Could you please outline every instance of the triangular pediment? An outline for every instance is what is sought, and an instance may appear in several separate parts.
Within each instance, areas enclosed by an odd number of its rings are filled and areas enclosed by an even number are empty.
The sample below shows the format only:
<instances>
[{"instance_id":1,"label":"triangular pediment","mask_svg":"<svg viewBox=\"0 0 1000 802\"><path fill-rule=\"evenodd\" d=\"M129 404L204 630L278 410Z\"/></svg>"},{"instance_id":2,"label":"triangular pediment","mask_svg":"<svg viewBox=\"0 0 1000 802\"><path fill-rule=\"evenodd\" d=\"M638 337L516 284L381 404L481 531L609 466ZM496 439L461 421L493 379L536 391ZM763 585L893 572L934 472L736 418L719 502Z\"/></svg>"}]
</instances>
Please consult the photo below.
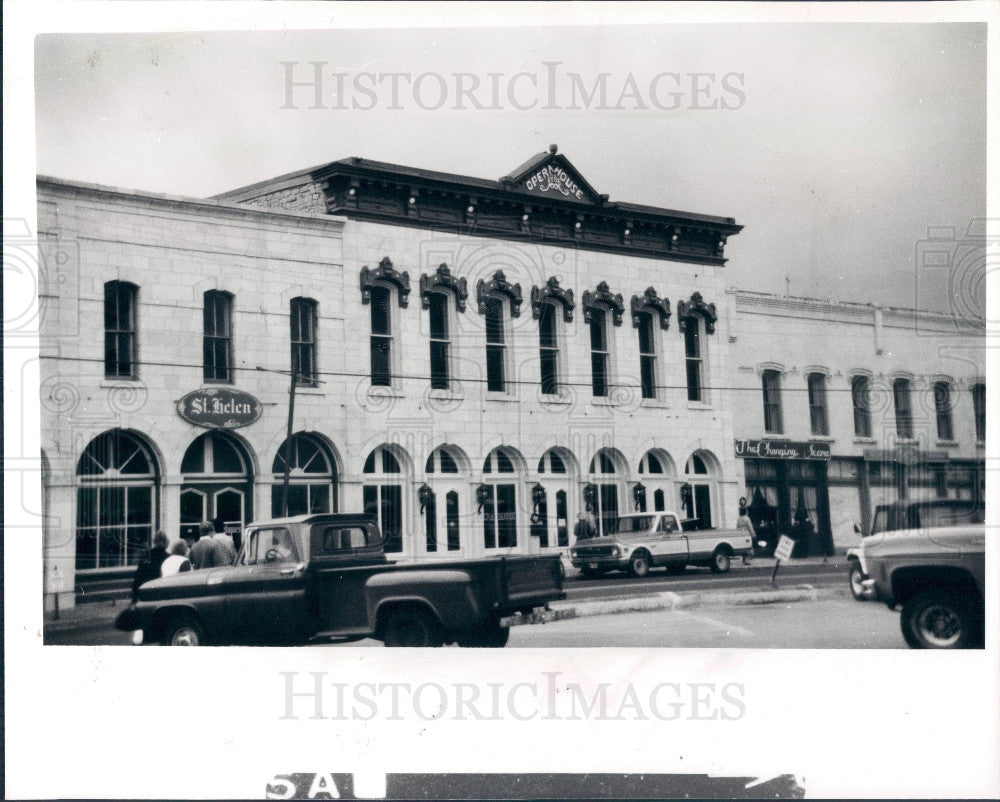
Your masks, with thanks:
<instances>
[{"instance_id":1,"label":"triangular pediment","mask_svg":"<svg viewBox=\"0 0 1000 802\"><path fill-rule=\"evenodd\" d=\"M590 206L603 204L607 199L595 190L564 155L558 153L555 144L548 151L536 155L508 175L501 178L500 182L509 188L550 200L564 200Z\"/></svg>"}]
</instances>

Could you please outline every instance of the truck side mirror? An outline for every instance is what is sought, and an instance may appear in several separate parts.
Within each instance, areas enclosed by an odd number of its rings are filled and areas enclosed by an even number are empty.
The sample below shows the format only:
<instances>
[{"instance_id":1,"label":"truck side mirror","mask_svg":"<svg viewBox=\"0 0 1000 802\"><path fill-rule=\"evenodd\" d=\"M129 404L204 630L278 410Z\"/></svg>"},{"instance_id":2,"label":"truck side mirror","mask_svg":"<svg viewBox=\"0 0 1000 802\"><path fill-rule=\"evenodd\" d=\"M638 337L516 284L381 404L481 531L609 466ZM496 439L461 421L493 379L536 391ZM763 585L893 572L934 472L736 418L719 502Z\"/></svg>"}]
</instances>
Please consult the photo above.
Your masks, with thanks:
<instances>
[{"instance_id":1,"label":"truck side mirror","mask_svg":"<svg viewBox=\"0 0 1000 802\"><path fill-rule=\"evenodd\" d=\"M858 534L863 534L860 524L856 521L854 524L854 532Z\"/></svg>"}]
</instances>

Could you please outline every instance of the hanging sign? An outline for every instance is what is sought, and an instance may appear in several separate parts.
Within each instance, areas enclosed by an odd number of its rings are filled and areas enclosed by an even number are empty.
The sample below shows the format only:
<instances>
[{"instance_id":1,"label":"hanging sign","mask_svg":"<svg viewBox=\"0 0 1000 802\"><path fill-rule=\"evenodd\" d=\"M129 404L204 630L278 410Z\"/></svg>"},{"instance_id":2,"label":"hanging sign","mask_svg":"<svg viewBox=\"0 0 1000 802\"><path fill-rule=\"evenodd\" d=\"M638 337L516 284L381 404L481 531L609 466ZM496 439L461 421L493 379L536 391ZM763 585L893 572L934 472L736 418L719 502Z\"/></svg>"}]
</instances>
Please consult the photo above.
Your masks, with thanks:
<instances>
[{"instance_id":1,"label":"hanging sign","mask_svg":"<svg viewBox=\"0 0 1000 802\"><path fill-rule=\"evenodd\" d=\"M226 388L209 388L190 392L177 402L177 410L179 415L192 424L207 428L233 429L251 425L259 419L263 411L263 405L257 398L243 391Z\"/></svg>"},{"instance_id":2,"label":"hanging sign","mask_svg":"<svg viewBox=\"0 0 1000 802\"><path fill-rule=\"evenodd\" d=\"M831 456L830 444L823 442L815 442L771 440L735 439L735 456L743 458L752 457L776 459L800 459L829 460Z\"/></svg>"}]
</instances>

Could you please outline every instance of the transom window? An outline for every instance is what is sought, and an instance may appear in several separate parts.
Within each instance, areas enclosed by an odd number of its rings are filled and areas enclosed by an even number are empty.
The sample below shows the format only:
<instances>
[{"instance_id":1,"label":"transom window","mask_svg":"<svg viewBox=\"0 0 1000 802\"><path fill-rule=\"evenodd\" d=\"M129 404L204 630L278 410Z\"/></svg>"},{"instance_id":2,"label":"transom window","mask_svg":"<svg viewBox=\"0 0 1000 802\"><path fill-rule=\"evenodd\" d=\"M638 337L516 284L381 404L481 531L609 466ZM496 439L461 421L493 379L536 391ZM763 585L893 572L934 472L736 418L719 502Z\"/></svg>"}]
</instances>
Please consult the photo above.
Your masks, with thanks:
<instances>
[{"instance_id":1,"label":"transom window","mask_svg":"<svg viewBox=\"0 0 1000 802\"><path fill-rule=\"evenodd\" d=\"M335 473L332 460L323 445L313 436L299 432L279 447L272 466L273 479L272 490L272 515L276 517L311 513L326 513L334 510ZM290 444L288 499L287 514L284 510L284 488L285 450Z\"/></svg>"},{"instance_id":2,"label":"transom window","mask_svg":"<svg viewBox=\"0 0 1000 802\"><path fill-rule=\"evenodd\" d=\"M565 462L561 456L555 450L548 450L540 460L538 466L538 473L567 474L568 472Z\"/></svg>"},{"instance_id":3,"label":"transom window","mask_svg":"<svg viewBox=\"0 0 1000 802\"><path fill-rule=\"evenodd\" d=\"M428 458L425 467L425 472L430 474L435 473L456 474L460 472L456 459L444 448L439 448L434 450Z\"/></svg>"},{"instance_id":4,"label":"transom window","mask_svg":"<svg viewBox=\"0 0 1000 802\"><path fill-rule=\"evenodd\" d=\"M233 382L232 306L234 297L226 292L212 290L204 293L204 302L203 373L205 381L220 382Z\"/></svg>"},{"instance_id":5,"label":"transom window","mask_svg":"<svg viewBox=\"0 0 1000 802\"><path fill-rule=\"evenodd\" d=\"M112 281L104 284L105 369L105 376L110 377L133 377L137 375L136 312L138 287L128 282Z\"/></svg>"}]
</instances>

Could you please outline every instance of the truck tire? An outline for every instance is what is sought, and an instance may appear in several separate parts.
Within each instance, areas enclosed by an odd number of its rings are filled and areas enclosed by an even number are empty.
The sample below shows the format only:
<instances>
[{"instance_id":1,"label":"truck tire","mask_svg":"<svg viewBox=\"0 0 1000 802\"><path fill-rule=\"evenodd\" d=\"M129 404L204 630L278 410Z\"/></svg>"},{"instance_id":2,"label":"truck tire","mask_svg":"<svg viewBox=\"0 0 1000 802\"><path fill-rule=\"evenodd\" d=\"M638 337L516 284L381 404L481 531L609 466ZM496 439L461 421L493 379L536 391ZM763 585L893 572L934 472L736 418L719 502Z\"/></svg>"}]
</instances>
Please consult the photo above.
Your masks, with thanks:
<instances>
[{"instance_id":1,"label":"truck tire","mask_svg":"<svg viewBox=\"0 0 1000 802\"><path fill-rule=\"evenodd\" d=\"M498 619L491 619L490 621L472 630L460 634L455 640L460 647L471 648L504 648L509 640L510 629L501 625Z\"/></svg>"},{"instance_id":2,"label":"truck tire","mask_svg":"<svg viewBox=\"0 0 1000 802\"><path fill-rule=\"evenodd\" d=\"M650 568L650 557L647 552L640 550L633 554L629 563L629 572L636 577L644 577L648 575Z\"/></svg>"},{"instance_id":3,"label":"truck tire","mask_svg":"<svg viewBox=\"0 0 1000 802\"><path fill-rule=\"evenodd\" d=\"M918 593L904 603L900 621L904 637L909 644L916 648L946 648L951 649L970 648L976 640L975 618L965 600L956 592L946 588L927 589Z\"/></svg>"},{"instance_id":4,"label":"truck tire","mask_svg":"<svg viewBox=\"0 0 1000 802\"><path fill-rule=\"evenodd\" d=\"M730 568L732 555L730 551L722 546L716 548L712 555L710 566L711 572L719 574L723 574L728 572Z\"/></svg>"},{"instance_id":5,"label":"truck tire","mask_svg":"<svg viewBox=\"0 0 1000 802\"><path fill-rule=\"evenodd\" d=\"M862 582L865 577L861 567L860 561L853 559L849 561L849 584L852 596L856 600L863 601L865 597Z\"/></svg>"},{"instance_id":6,"label":"truck tire","mask_svg":"<svg viewBox=\"0 0 1000 802\"><path fill-rule=\"evenodd\" d=\"M204 632L197 620L188 616L175 616L167 621L162 631L163 635L161 643L166 646L196 646L205 645Z\"/></svg>"},{"instance_id":7,"label":"truck tire","mask_svg":"<svg viewBox=\"0 0 1000 802\"><path fill-rule=\"evenodd\" d=\"M434 617L425 610L410 607L396 610L390 613L383 627L382 639L386 647L438 647L442 645L443 639L438 623Z\"/></svg>"}]
</instances>

